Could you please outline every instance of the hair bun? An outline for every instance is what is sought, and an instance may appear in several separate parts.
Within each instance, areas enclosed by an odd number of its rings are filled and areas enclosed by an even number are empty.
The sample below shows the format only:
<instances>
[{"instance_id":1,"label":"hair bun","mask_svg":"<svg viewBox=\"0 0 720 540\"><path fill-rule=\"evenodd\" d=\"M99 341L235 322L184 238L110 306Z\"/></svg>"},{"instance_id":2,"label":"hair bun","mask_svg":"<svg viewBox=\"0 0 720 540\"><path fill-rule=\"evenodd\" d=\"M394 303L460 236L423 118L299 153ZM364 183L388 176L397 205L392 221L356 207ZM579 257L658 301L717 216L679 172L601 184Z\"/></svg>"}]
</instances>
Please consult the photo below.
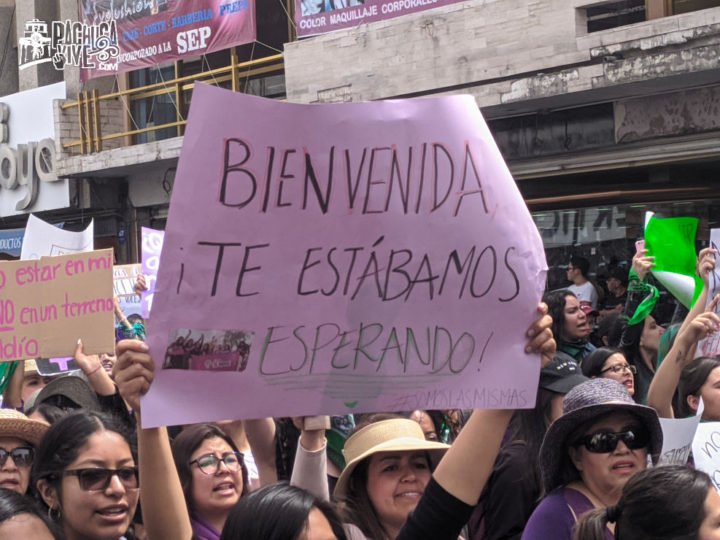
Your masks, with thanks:
<instances>
[{"instance_id":1,"label":"hair bun","mask_svg":"<svg viewBox=\"0 0 720 540\"><path fill-rule=\"evenodd\" d=\"M615 523L619 520L621 513L621 509L617 506L610 506L606 508L605 514L607 522L611 523Z\"/></svg>"}]
</instances>

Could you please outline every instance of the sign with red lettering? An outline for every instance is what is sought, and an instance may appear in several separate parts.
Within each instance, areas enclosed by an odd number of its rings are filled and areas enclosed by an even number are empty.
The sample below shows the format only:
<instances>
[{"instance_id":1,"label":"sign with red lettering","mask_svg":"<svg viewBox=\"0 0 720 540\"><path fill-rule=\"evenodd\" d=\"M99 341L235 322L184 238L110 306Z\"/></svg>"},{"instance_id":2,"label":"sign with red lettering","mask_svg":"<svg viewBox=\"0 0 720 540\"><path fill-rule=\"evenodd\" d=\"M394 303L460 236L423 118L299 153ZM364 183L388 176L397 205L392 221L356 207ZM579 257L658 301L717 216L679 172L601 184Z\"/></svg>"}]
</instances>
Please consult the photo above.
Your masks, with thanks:
<instances>
[{"instance_id":1,"label":"sign with red lettering","mask_svg":"<svg viewBox=\"0 0 720 540\"><path fill-rule=\"evenodd\" d=\"M94 60L94 66L81 66L80 74L84 80L140 68L153 67L158 64L183 58L203 55L254 41L256 36L255 11L255 0L79 0L81 21L92 27L115 20L117 26L118 56L108 58L105 62Z\"/></svg>"},{"instance_id":2,"label":"sign with red lettering","mask_svg":"<svg viewBox=\"0 0 720 540\"><path fill-rule=\"evenodd\" d=\"M88 355L114 351L113 254L113 249L104 250L54 257L42 257L38 260L0 262L0 361L6 361L40 357L49 358L73 356L78 338L83 340L84 350Z\"/></svg>"}]
</instances>

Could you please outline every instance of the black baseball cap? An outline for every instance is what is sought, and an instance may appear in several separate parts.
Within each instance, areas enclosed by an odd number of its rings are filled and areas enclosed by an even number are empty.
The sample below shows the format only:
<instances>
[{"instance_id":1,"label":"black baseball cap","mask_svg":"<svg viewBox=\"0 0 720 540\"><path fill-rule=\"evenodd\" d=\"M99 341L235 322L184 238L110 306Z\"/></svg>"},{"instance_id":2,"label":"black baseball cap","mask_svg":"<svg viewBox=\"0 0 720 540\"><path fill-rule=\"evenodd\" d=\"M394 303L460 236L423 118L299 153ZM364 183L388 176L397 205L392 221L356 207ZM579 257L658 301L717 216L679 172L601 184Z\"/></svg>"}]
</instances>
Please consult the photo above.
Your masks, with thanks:
<instances>
[{"instance_id":1,"label":"black baseball cap","mask_svg":"<svg viewBox=\"0 0 720 540\"><path fill-rule=\"evenodd\" d=\"M563 353L559 353L553 358L552 362L541 370L540 381L540 388L560 394L566 394L574 387L588 380L583 374L577 362L571 357Z\"/></svg>"}]
</instances>

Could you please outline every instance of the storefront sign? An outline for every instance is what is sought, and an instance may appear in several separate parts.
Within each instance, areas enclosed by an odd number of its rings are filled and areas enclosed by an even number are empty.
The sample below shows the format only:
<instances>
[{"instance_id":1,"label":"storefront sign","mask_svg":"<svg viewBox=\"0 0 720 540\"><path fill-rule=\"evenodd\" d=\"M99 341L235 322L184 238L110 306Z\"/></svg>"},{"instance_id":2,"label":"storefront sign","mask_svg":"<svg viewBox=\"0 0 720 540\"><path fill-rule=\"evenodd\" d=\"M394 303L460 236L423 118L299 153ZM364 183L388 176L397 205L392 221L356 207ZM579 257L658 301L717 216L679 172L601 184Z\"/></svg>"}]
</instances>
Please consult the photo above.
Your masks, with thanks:
<instances>
[{"instance_id":1,"label":"storefront sign","mask_svg":"<svg viewBox=\"0 0 720 540\"><path fill-rule=\"evenodd\" d=\"M21 229L14 229L0 230L0 252L19 258L21 253L21 248L23 243L24 229L20 228Z\"/></svg>"},{"instance_id":2,"label":"storefront sign","mask_svg":"<svg viewBox=\"0 0 720 540\"><path fill-rule=\"evenodd\" d=\"M0 102L3 112L0 120L4 120L2 131L8 132L7 142L0 143L0 217L6 217L23 213L63 208L69 206L69 189L67 180L58 178L55 173L55 157L53 99L66 99L65 83L58 83L2 97Z\"/></svg>"},{"instance_id":3,"label":"storefront sign","mask_svg":"<svg viewBox=\"0 0 720 540\"><path fill-rule=\"evenodd\" d=\"M457 3L463 0L295 0L296 4L295 15L295 20L298 36L303 37L321 34L341 29L353 27L366 23L389 19L412 13Z\"/></svg>"},{"instance_id":4,"label":"storefront sign","mask_svg":"<svg viewBox=\"0 0 720 540\"><path fill-rule=\"evenodd\" d=\"M581 245L626 238L626 213L624 208L617 206L609 206L601 208L588 208L567 210L547 211L533 213L533 218L540 232L546 249L571 245Z\"/></svg>"},{"instance_id":5,"label":"storefront sign","mask_svg":"<svg viewBox=\"0 0 720 540\"><path fill-rule=\"evenodd\" d=\"M80 16L83 22L93 28L114 20L116 24L119 55L81 70L81 76L84 80L130 70L148 67L186 57L198 56L254 41L256 36L255 13L255 0L79 0Z\"/></svg>"}]
</instances>

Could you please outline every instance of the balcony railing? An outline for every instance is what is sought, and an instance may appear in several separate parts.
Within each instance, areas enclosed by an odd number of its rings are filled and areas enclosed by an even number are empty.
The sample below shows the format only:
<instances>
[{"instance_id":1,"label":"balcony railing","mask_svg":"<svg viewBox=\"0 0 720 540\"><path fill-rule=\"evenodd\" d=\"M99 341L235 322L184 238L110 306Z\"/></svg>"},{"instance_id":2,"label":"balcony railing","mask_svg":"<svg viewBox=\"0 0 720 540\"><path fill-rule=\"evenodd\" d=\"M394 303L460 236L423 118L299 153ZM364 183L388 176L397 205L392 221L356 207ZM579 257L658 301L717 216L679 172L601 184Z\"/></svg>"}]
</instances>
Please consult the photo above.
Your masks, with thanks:
<instances>
[{"instance_id":1,"label":"balcony railing","mask_svg":"<svg viewBox=\"0 0 720 540\"><path fill-rule=\"evenodd\" d=\"M240 63L236 52L233 47L230 51L230 65L186 76L179 76L178 62L175 66L175 78L144 86L100 95L97 90L81 92L77 100L67 102L62 105L62 110L77 109L80 137L62 144L64 151L76 154L88 154L102 151L105 143L114 142L113 147L129 145L135 136L152 133L174 127L178 136L183 135L187 121L183 113L186 92L192 91L196 82L204 82L219 86L229 82L229 88L233 91L242 91L246 81L269 75L284 73L284 61L282 53L275 55ZM123 101L129 119L133 102L159 96L169 94L175 106L176 117L174 121L152 126L140 127L133 121L136 129L125 129L105 134L102 129L103 105ZM129 123L123 122L126 127Z\"/></svg>"}]
</instances>

